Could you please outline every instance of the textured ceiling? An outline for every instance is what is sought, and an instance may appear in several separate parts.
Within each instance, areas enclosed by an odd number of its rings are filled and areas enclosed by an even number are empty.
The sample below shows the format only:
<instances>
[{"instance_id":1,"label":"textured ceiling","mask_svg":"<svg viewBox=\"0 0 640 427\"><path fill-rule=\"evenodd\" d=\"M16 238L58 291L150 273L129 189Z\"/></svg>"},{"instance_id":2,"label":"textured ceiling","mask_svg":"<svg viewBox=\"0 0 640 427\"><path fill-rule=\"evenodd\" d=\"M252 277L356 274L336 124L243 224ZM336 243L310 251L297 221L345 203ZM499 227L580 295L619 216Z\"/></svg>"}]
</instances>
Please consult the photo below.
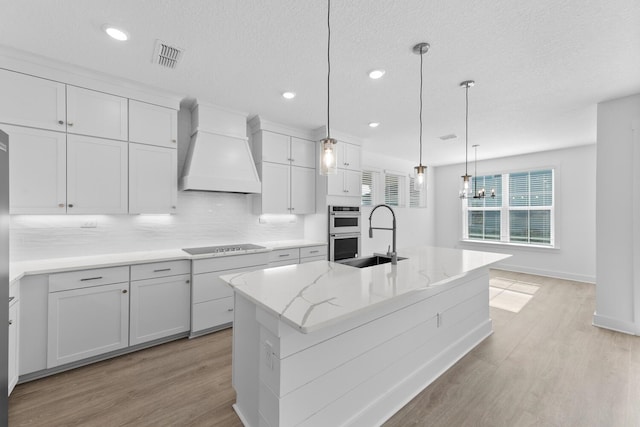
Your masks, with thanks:
<instances>
[{"instance_id":1,"label":"textured ceiling","mask_svg":"<svg viewBox=\"0 0 640 427\"><path fill-rule=\"evenodd\" d=\"M640 0L543 0L533 1L495 0L333 0L332 5L332 49L331 128L363 138L373 151L413 160L418 157L419 57L411 52L412 45L426 40L432 48L424 57L424 162L430 166L464 161L464 91L458 83L471 78L477 83L470 91L469 144L480 144L479 159L592 143L596 141L596 102L640 92ZM0 0L0 41L2 45L113 75L242 111L291 126L314 129L326 123L326 0ZM187 49L182 62L176 70L163 69L150 62L156 38ZM100 29L106 22L126 29L132 36L126 44L112 41ZM371 81L366 74L376 67L388 71L381 80ZM279 95L286 90L296 91L298 97L288 102ZM459 138L442 142L438 136L455 133ZM376 130L366 126L371 121L382 122Z\"/></svg>"}]
</instances>

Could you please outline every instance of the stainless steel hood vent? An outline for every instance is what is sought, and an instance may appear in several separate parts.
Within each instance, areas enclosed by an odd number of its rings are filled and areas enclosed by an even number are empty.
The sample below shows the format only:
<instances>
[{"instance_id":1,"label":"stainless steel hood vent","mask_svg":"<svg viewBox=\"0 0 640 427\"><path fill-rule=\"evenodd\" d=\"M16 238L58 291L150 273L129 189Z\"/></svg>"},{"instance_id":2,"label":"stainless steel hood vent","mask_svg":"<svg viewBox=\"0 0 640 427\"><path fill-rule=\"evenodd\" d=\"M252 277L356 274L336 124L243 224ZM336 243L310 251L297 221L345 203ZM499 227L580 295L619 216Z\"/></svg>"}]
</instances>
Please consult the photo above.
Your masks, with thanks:
<instances>
[{"instance_id":1,"label":"stainless steel hood vent","mask_svg":"<svg viewBox=\"0 0 640 427\"><path fill-rule=\"evenodd\" d=\"M246 115L199 102L192 110L192 135L183 175L180 184L180 190L207 191L243 193L261 193L261 185L249 146L246 134Z\"/></svg>"}]
</instances>

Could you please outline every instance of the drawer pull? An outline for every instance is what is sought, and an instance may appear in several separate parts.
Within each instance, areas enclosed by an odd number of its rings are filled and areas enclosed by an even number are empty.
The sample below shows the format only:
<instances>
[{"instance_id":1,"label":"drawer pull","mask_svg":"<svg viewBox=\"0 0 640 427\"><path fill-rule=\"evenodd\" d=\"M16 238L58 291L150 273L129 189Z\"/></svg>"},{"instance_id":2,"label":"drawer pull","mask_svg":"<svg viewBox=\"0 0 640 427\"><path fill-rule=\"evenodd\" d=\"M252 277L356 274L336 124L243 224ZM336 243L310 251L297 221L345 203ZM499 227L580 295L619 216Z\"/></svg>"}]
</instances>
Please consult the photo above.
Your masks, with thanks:
<instances>
[{"instance_id":1,"label":"drawer pull","mask_svg":"<svg viewBox=\"0 0 640 427\"><path fill-rule=\"evenodd\" d=\"M280 254L279 257L286 257L290 256L290 254Z\"/></svg>"},{"instance_id":2,"label":"drawer pull","mask_svg":"<svg viewBox=\"0 0 640 427\"><path fill-rule=\"evenodd\" d=\"M317 253L319 252L319 250L313 250L309 252L312 253L310 254Z\"/></svg>"},{"instance_id":3,"label":"drawer pull","mask_svg":"<svg viewBox=\"0 0 640 427\"><path fill-rule=\"evenodd\" d=\"M123 292L121 293L126 294L128 291L126 289L121 291Z\"/></svg>"},{"instance_id":4,"label":"drawer pull","mask_svg":"<svg viewBox=\"0 0 640 427\"><path fill-rule=\"evenodd\" d=\"M163 269L157 269L153 271L154 273L157 272L162 272L169 271L172 269L170 268L165 268Z\"/></svg>"},{"instance_id":5,"label":"drawer pull","mask_svg":"<svg viewBox=\"0 0 640 427\"><path fill-rule=\"evenodd\" d=\"M234 310L234 308L230 308L226 310L229 312L233 312Z\"/></svg>"},{"instance_id":6,"label":"drawer pull","mask_svg":"<svg viewBox=\"0 0 640 427\"><path fill-rule=\"evenodd\" d=\"M80 281L88 281L101 279L104 277L100 276L95 277L85 278L80 279Z\"/></svg>"}]
</instances>

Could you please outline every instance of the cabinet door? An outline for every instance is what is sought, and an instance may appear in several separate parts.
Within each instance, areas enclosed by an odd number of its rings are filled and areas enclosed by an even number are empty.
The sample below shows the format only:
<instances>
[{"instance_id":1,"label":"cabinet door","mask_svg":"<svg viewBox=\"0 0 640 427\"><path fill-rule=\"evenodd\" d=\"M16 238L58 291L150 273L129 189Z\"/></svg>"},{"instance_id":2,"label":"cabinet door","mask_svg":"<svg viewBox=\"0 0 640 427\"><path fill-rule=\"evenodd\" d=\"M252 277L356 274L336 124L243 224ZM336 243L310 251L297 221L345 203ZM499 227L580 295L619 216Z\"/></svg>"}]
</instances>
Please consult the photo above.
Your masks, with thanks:
<instances>
[{"instance_id":1,"label":"cabinet door","mask_svg":"<svg viewBox=\"0 0 640 427\"><path fill-rule=\"evenodd\" d=\"M130 345L134 345L177 334L183 332L190 331L190 304L191 306L189 275L176 276L135 281L131 281L130 310Z\"/></svg>"},{"instance_id":2,"label":"cabinet door","mask_svg":"<svg viewBox=\"0 0 640 427\"><path fill-rule=\"evenodd\" d=\"M129 143L129 213L147 213L151 214L176 213L177 197L177 150L175 149L133 143Z\"/></svg>"},{"instance_id":3,"label":"cabinet door","mask_svg":"<svg viewBox=\"0 0 640 427\"><path fill-rule=\"evenodd\" d=\"M10 150L10 208L12 214L53 214L66 212L66 135L62 133L30 128L13 126L2 126L3 130L8 133L11 145Z\"/></svg>"},{"instance_id":4,"label":"cabinet door","mask_svg":"<svg viewBox=\"0 0 640 427\"><path fill-rule=\"evenodd\" d=\"M273 163L288 164L290 163L290 136L265 131L261 131L262 143L262 159L255 159L256 162L264 161Z\"/></svg>"},{"instance_id":5,"label":"cabinet door","mask_svg":"<svg viewBox=\"0 0 640 427\"><path fill-rule=\"evenodd\" d=\"M129 307L128 282L81 289L50 293L48 299L48 341L47 368L53 367L120 349L128 347L129 315Z\"/></svg>"},{"instance_id":6,"label":"cabinet door","mask_svg":"<svg viewBox=\"0 0 640 427\"><path fill-rule=\"evenodd\" d=\"M19 321L18 323L19 315L19 301L14 301L9 308L9 320L8 351L9 351L8 358L8 394L10 395L18 380L19 372L18 366L19 354L18 355L19 347Z\"/></svg>"},{"instance_id":7,"label":"cabinet door","mask_svg":"<svg viewBox=\"0 0 640 427\"><path fill-rule=\"evenodd\" d=\"M73 86L67 86L67 132L77 134L87 135L126 141L128 137L128 100L121 97Z\"/></svg>"},{"instance_id":8,"label":"cabinet door","mask_svg":"<svg viewBox=\"0 0 640 427\"><path fill-rule=\"evenodd\" d=\"M291 137L291 162L292 166L315 168L316 166L316 146L314 142L298 138Z\"/></svg>"},{"instance_id":9,"label":"cabinet door","mask_svg":"<svg viewBox=\"0 0 640 427\"><path fill-rule=\"evenodd\" d=\"M330 195L342 196L346 195L345 188L345 181L344 183L345 175L345 171L339 169L336 174L328 175L327 180L328 185L327 188L327 194Z\"/></svg>"},{"instance_id":10,"label":"cabinet door","mask_svg":"<svg viewBox=\"0 0 640 427\"><path fill-rule=\"evenodd\" d=\"M344 171L345 195L350 196L361 196L361 173L353 171Z\"/></svg>"},{"instance_id":11,"label":"cabinet door","mask_svg":"<svg viewBox=\"0 0 640 427\"><path fill-rule=\"evenodd\" d=\"M290 213L290 166L282 164L270 163L263 162L261 166L262 172L262 192L261 196L262 200L262 213L282 213L286 214Z\"/></svg>"},{"instance_id":12,"label":"cabinet door","mask_svg":"<svg viewBox=\"0 0 640 427\"><path fill-rule=\"evenodd\" d=\"M5 70L0 70L0 118L0 122L9 123L38 128L62 131L66 131L65 94L65 84Z\"/></svg>"},{"instance_id":13,"label":"cabinet door","mask_svg":"<svg viewBox=\"0 0 640 427\"><path fill-rule=\"evenodd\" d=\"M314 169L291 166L291 213L296 214L304 214L315 213L315 180L316 174Z\"/></svg>"},{"instance_id":14,"label":"cabinet door","mask_svg":"<svg viewBox=\"0 0 640 427\"><path fill-rule=\"evenodd\" d=\"M68 135L67 154L67 212L82 214L108 214L127 213L127 180L128 174L127 163L127 143L118 141L106 140L84 136Z\"/></svg>"},{"instance_id":15,"label":"cabinet door","mask_svg":"<svg viewBox=\"0 0 640 427\"><path fill-rule=\"evenodd\" d=\"M351 170L360 171L361 169L361 147L353 144L345 143L340 143L344 145L343 146L342 155L343 153L342 165L341 167Z\"/></svg>"},{"instance_id":16,"label":"cabinet door","mask_svg":"<svg viewBox=\"0 0 640 427\"><path fill-rule=\"evenodd\" d=\"M173 148L177 148L177 111L172 109L142 102L134 100L129 100L129 141Z\"/></svg>"}]
</instances>

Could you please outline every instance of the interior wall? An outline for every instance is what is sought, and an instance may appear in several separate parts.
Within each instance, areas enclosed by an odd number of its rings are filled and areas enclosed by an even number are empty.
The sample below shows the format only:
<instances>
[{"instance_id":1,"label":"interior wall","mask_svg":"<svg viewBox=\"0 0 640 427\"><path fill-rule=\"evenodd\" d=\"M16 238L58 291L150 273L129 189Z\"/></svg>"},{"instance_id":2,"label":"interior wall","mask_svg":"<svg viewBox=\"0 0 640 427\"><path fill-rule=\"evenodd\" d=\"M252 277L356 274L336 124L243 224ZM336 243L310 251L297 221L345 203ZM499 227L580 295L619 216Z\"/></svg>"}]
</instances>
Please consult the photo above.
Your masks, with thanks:
<instances>
[{"instance_id":1,"label":"interior wall","mask_svg":"<svg viewBox=\"0 0 640 427\"><path fill-rule=\"evenodd\" d=\"M437 246L507 253L513 256L498 264L498 268L595 283L596 276L595 215L596 154L595 144L565 149L542 152L525 155L478 161L478 175L542 169L552 167L555 171L555 248L538 248L499 244L461 241L462 231L462 215L461 202L458 196L461 180L460 176L464 174L464 164L438 167L435 172L436 187L435 192L436 201L435 218L437 224L436 233L436 242ZM473 174L473 164L470 168Z\"/></svg>"},{"instance_id":2,"label":"interior wall","mask_svg":"<svg viewBox=\"0 0 640 427\"><path fill-rule=\"evenodd\" d=\"M596 230L597 242L597 267L596 310L593 321L595 325L633 334L640 335L640 155L640 94L634 95L598 104L597 155L597 226Z\"/></svg>"},{"instance_id":3,"label":"interior wall","mask_svg":"<svg viewBox=\"0 0 640 427\"><path fill-rule=\"evenodd\" d=\"M432 168L428 168L426 180L427 184L427 208L392 207L396 215L397 231L397 245L398 249L416 246L431 245L435 244L433 209L434 174ZM392 241L392 231L375 230L372 238L368 237L369 216L373 208L364 205L361 209L362 217L362 252L365 256L377 252L385 252ZM376 154L365 150L362 161L363 169L371 168L383 170L384 169L411 174L415 165L409 161ZM386 208L377 209L372 220L374 227L392 227L392 218L390 213ZM376 203L384 203L384 200L377 200Z\"/></svg>"}]
</instances>

